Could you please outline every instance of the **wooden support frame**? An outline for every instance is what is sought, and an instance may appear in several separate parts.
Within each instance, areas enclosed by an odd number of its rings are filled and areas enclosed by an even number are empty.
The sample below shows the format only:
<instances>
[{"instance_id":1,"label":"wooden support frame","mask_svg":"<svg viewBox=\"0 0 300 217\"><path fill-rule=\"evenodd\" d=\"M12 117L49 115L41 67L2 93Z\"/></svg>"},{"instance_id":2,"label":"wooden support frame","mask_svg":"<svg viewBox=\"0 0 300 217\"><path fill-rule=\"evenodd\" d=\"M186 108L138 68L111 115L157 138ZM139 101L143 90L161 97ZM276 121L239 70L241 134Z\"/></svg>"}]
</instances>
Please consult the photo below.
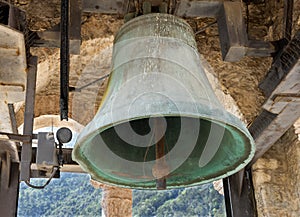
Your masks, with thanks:
<instances>
[{"instance_id":1,"label":"wooden support frame","mask_svg":"<svg viewBox=\"0 0 300 217\"><path fill-rule=\"evenodd\" d=\"M234 62L239 60L245 56L251 56L268 57L275 53L275 48L272 43L260 41L248 41L248 37L246 31L246 26L243 18L242 9L242 3L238 1L210 0L183 0L179 1L171 0L168 6L168 12L176 16L189 18L194 17L210 17L217 18L219 31L222 56L224 61ZM70 54L80 54L80 48L81 40L80 36L81 24L81 16L77 16L83 12L89 12L107 14L117 14L121 17L129 13L134 14L136 13L136 8L132 1L126 0L72 0L70 3L70 34L69 38L70 44ZM59 47L60 35L59 25L50 30L42 32L38 32L39 39L36 39L33 46L40 47ZM154 3L159 4L157 0Z\"/></svg>"},{"instance_id":2,"label":"wooden support frame","mask_svg":"<svg viewBox=\"0 0 300 217\"><path fill-rule=\"evenodd\" d=\"M261 114L269 113L274 117L271 119L263 115L261 115L254 121L250 127L250 132L253 131L268 120L271 122L268 125L259 131L259 135L253 135L256 143L256 152L254 157L249 166L253 164L259 158L290 128L300 116L300 31L298 31L293 38L283 50L275 59L264 81L260 85L264 92L269 97L263 106L263 111Z\"/></svg>"},{"instance_id":3,"label":"wooden support frame","mask_svg":"<svg viewBox=\"0 0 300 217\"><path fill-rule=\"evenodd\" d=\"M240 217L238 216L248 217L257 216L254 193L251 175L251 166L289 129L300 116L300 35L300 31L298 31L293 39L289 43L275 58L270 70L265 79L260 85L268 99L263 106L263 109L258 117L254 121L249 128L249 130L255 140L256 146L256 152L254 158L247 167L245 171L243 170L223 180L224 186L227 217Z\"/></svg>"}]
</instances>

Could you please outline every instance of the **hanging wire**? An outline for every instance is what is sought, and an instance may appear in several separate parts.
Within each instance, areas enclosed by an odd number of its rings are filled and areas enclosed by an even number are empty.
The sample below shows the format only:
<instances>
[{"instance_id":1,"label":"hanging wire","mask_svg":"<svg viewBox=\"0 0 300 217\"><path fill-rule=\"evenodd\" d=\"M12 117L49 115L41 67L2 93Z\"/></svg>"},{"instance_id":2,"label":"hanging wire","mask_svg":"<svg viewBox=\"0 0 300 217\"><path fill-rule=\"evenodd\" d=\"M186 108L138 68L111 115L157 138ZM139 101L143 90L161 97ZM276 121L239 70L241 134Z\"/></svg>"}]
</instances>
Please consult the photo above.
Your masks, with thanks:
<instances>
[{"instance_id":1,"label":"hanging wire","mask_svg":"<svg viewBox=\"0 0 300 217\"><path fill-rule=\"evenodd\" d=\"M32 188L38 189L42 189L46 187L50 182L56 173L58 171L59 167L55 167L54 166L53 171L51 175L45 184L41 186L32 185L30 182L31 181L25 181L26 185L27 185Z\"/></svg>"},{"instance_id":2,"label":"hanging wire","mask_svg":"<svg viewBox=\"0 0 300 217\"><path fill-rule=\"evenodd\" d=\"M202 28L195 33L195 35L196 35L204 31L208 28L216 24L218 22L216 21L215 21L211 23Z\"/></svg>"},{"instance_id":3,"label":"hanging wire","mask_svg":"<svg viewBox=\"0 0 300 217\"><path fill-rule=\"evenodd\" d=\"M71 92L81 92L82 89L86 89L85 88L90 86L98 82L107 78L108 76L109 78L110 73L106 74L103 76L89 83L84 85L84 86L78 88L76 87L69 87Z\"/></svg>"}]
</instances>

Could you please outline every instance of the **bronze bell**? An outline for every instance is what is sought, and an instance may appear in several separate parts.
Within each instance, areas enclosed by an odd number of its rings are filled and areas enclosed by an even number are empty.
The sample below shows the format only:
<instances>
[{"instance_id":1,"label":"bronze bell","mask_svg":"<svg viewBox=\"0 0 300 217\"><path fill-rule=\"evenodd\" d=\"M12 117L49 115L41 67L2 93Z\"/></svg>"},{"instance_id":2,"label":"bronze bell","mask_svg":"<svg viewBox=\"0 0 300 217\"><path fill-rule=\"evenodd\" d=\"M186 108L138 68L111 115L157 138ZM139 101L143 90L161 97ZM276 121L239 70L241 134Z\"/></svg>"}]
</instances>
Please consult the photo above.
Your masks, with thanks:
<instances>
[{"instance_id":1,"label":"bronze bell","mask_svg":"<svg viewBox=\"0 0 300 217\"><path fill-rule=\"evenodd\" d=\"M91 174L92 178L101 182L122 187L142 189L159 189L192 186L209 182L226 177L237 172L247 165L253 156L255 149L253 139L242 122L231 114L225 111L216 97L211 87L202 67L192 29L183 19L167 14L148 14L136 18L128 22L120 29L115 38L113 52L112 69L107 88L100 107L95 117L84 129L79 135L73 153L73 159L79 163L84 170Z\"/></svg>"}]
</instances>

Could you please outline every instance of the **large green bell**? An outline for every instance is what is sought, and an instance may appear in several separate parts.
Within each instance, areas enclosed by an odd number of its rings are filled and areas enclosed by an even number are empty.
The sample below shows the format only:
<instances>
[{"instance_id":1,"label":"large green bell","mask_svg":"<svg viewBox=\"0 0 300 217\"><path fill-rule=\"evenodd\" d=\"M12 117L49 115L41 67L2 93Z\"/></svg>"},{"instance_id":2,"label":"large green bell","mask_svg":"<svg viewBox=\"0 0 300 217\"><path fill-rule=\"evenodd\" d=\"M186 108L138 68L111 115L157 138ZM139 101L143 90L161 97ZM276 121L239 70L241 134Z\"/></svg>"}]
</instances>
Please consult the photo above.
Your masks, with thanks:
<instances>
[{"instance_id":1,"label":"large green bell","mask_svg":"<svg viewBox=\"0 0 300 217\"><path fill-rule=\"evenodd\" d=\"M254 143L252 137L240 120L224 110L217 99L210 85L202 67L192 29L183 19L167 14L150 14L135 18L124 25L116 35L113 52L112 69L107 89L98 112L94 118L79 135L73 153L73 159L79 163L85 171L91 174L92 178L101 182L128 188L151 189L159 189L191 186L208 182L226 177L239 171L250 161L254 154Z\"/></svg>"}]
</instances>

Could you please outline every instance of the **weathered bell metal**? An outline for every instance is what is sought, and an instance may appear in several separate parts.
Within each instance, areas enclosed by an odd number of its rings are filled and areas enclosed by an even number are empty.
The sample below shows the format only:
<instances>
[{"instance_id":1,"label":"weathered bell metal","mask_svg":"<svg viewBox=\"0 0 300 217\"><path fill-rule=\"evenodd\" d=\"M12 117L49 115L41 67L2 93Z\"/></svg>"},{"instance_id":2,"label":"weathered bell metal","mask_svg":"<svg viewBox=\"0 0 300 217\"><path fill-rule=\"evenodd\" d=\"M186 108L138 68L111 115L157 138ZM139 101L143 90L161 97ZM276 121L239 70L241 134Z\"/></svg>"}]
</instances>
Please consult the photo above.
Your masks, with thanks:
<instances>
[{"instance_id":1,"label":"weathered bell metal","mask_svg":"<svg viewBox=\"0 0 300 217\"><path fill-rule=\"evenodd\" d=\"M135 18L124 25L115 37L113 52L112 69L107 89L98 112L94 118L79 135L73 151L73 159L79 163L84 170L91 174L92 178L101 182L122 187L144 189L159 189L192 186L223 178L239 171L250 161L254 154L255 149L253 139L241 121L229 113L225 111L217 99L211 87L202 67L192 29L183 19L167 14L150 14Z\"/></svg>"}]
</instances>

